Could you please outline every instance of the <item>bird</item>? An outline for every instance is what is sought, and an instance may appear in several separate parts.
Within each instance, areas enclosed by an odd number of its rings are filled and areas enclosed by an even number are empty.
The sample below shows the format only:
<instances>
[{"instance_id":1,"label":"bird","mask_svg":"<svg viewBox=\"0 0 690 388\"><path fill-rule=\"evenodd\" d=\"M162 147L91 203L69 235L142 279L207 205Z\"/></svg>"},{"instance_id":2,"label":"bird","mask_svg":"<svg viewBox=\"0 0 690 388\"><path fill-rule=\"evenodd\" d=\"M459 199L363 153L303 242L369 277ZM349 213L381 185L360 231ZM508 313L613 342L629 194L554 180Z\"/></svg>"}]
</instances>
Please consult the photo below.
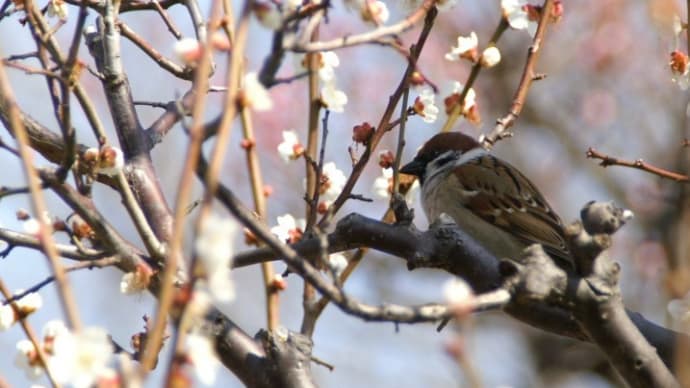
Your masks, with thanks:
<instances>
[{"instance_id":1,"label":"bird","mask_svg":"<svg viewBox=\"0 0 690 388\"><path fill-rule=\"evenodd\" d=\"M527 246L539 243L559 267L569 271L575 268L566 243L562 221L532 182L515 167L491 154L473 138L461 132L443 132L433 136L422 146L412 161L402 167L399 172L416 176L421 184L421 202L427 218L432 222L445 212L465 233L499 259L516 259Z\"/></svg>"}]
</instances>

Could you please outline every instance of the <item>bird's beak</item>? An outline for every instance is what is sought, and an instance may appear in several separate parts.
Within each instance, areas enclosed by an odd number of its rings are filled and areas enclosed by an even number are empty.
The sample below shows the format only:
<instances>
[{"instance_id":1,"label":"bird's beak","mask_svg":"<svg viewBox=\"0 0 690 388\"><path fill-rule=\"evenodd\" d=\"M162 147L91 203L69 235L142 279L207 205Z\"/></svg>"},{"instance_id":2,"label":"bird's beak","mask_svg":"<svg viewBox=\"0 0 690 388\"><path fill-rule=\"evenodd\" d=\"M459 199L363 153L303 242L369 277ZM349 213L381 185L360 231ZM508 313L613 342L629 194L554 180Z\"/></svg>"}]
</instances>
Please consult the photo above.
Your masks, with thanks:
<instances>
[{"instance_id":1,"label":"bird's beak","mask_svg":"<svg viewBox=\"0 0 690 388\"><path fill-rule=\"evenodd\" d=\"M423 175L425 171L425 165L421 160L416 159L403 166L400 170L400 172L405 174L417 176L419 177Z\"/></svg>"}]
</instances>

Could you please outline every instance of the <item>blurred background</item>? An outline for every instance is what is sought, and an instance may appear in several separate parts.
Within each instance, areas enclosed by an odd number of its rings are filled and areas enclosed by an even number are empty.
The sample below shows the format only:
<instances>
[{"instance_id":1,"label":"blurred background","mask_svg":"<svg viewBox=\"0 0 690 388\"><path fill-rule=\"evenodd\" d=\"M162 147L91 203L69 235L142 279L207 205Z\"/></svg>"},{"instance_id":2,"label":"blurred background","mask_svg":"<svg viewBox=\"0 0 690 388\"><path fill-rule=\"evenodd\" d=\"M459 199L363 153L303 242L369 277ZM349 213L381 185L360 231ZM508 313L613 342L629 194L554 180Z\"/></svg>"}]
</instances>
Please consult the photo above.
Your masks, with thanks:
<instances>
[{"instance_id":1,"label":"blurred background","mask_svg":"<svg viewBox=\"0 0 690 388\"><path fill-rule=\"evenodd\" d=\"M573 221L588 200L611 200L632 210L637 217L615 236L611 254L623 267L622 285L626 306L665 326L677 325L667 313L667 301L684 297L690 286L690 209L685 185L622 167L603 168L584 156L588 147L627 159L639 159L681 173L688 173L690 151L681 146L687 135L688 97L671 79L668 53L677 48L686 51L686 39L674 37L672 25L674 14L687 21L684 4L673 0L629 1L624 0L565 2L563 19L549 27L537 71L547 75L532 85L523 111L514 128L515 136L498 144L493 152L516 166L535 183L566 222ZM320 386L437 387L466 386L474 375L485 387L613 387L621 384L601 354L592 346L540 332L497 312L477 315L460 327L451 325L438 334L432 324L394 326L389 323L366 323L329 306L316 326L313 355L335 366L333 372L314 364L313 371ZM341 64L337 69L338 85L349 97L344 113L331 113L326 158L349 174L352 127L365 121L377 123L406 66L406 59L387 47L370 45L337 50ZM268 200L270 226L282 214L304 215L303 162L284 163L276 151L283 130L295 129L305 143L308 106L305 79L271 88L274 110L256 115L256 135L265 182L275 190ZM127 348L130 336L143 328L142 316L155 314L151 295L127 296L119 292L120 273L114 269L93 269L69 274L85 324L106 327L116 341ZM501 17L500 2L459 0L455 7L440 13L419 62L427 77L442 88L454 80L465 83L471 65L467 62L447 62L443 57L459 36L477 32L480 48L485 46ZM387 302L410 304L440 301L447 274L429 270L408 271L401 259L370 251L344 288L353 296L372 305ZM493 68L483 70L475 85L482 122L478 127L463 121L454 128L476 136L490 131L496 119L506 114L517 85L531 40L525 31L507 30L497 45L503 60ZM123 59L135 100L168 102L182 96L190 86L161 70L128 41L123 39ZM235 270L237 299L220 308L251 335L266 325L259 267ZM7 69L20 106L36 119L58 132L43 77ZM34 251L18 248L0 262L0 275L12 289L27 288L50 275L45 257ZM187 138L178 124L152 152L169 203L173 204ZM174 39L155 11L124 13L121 19L165 55L173 57ZM221 178L250 204L250 188L238 129L234 131ZM6 57L36 50L27 27L20 23L21 13L0 20L0 55ZM388 201L372 194L372 186L381 169L372 161L353 192L376 199L371 203L349 201L336 218L354 211L373 217L382 217ZM142 245L116 194L96 183L94 194L100 209L124 236ZM320 31L323 40L372 28L337 0L333 1L327 24ZM0 335L0 373L13 387L29 386L29 382L13 364L15 343L24 335L17 326ZM288 289L281 294L281 325L298 332L302 316L302 281L294 275L287 277ZM270 49L271 32L252 20L247 54L247 70L258 70ZM444 115L431 125L414 116L410 121L404 160L409 160L425 139L440 130ZM39 330L46 321L62 317L54 285L42 288L44 307L29 320ZM18 160L7 152L0 152L0 186L16 187L25 184ZM81 78L114 141L115 136L99 80L85 71ZM21 230L14 212L31 207L27 196L4 197L0 202L0 225ZM97 145L79 108L74 110L79 142L88 146ZM193 37L190 20L180 5L167 10L184 35ZM78 9L71 5L67 24L55 33L64 48L69 45ZM70 211L48 192L51 214L65 218ZM389 1L390 25L404 16L403 2ZM221 94L213 94L209 100L207 118L214 118L221 109ZM147 127L162 111L140 106L141 123ZM240 382L228 371L221 371L216 386L241 386ZM289 54L277 75L284 77L296 74L295 62ZM396 131L386 135L379 148L395 150ZM419 26L401 35L406 48L417 39ZM224 60L220 60L212 84L224 85ZM460 349L468 361L460 366L447 349ZM417 227L424 228L427 222L417 200ZM78 58L94 67L93 60L84 46ZM147 386L159 386L161 370L155 371ZM247 249L241 236L237 236L237 251ZM200 0L202 10L208 15L210 1ZM8 132L0 130L0 139L12 143ZM161 359L169 359L168 345Z\"/></svg>"}]
</instances>

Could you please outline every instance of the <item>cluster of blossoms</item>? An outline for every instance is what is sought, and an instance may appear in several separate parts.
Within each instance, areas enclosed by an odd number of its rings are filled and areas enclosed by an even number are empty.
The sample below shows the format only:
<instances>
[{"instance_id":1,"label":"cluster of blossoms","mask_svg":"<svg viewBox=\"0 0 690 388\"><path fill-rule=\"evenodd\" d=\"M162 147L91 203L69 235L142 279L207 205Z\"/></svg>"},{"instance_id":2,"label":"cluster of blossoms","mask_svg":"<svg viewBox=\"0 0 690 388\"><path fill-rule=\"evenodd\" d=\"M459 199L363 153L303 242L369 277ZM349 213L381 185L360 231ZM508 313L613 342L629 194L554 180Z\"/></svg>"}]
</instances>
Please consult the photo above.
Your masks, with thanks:
<instances>
[{"instance_id":1,"label":"cluster of blossoms","mask_svg":"<svg viewBox=\"0 0 690 388\"><path fill-rule=\"evenodd\" d=\"M338 196L342 190L347 179L344 173L338 169L334 162L326 162L323 166L318 184L319 201L317 210L322 214L326 212L332 203ZM304 154L304 146L300 143L296 132L291 130L289 131L283 131L283 141L278 146L278 152L281 158L286 162L297 159ZM303 183L306 189L306 178Z\"/></svg>"},{"instance_id":2,"label":"cluster of blossoms","mask_svg":"<svg viewBox=\"0 0 690 388\"><path fill-rule=\"evenodd\" d=\"M89 387L102 381L112 379L117 373L107 365L112 361L114 349L106 331L98 327L92 327L86 328L77 333L72 332L60 321L50 321L44 327L42 337L39 344L42 352L46 358L46 366L42 364L37 350L30 340L20 340L16 345L17 352L14 363L32 380L42 376L45 371L44 367L48 368L56 382L60 384L70 384L75 387Z\"/></svg>"},{"instance_id":3,"label":"cluster of blossoms","mask_svg":"<svg viewBox=\"0 0 690 388\"><path fill-rule=\"evenodd\" d=\"M331 111L341 113L344 111L344 106L348 103L348 98L345 92L337 88L336 76L335 69L340 65L340 61L336 53L332 51L326 51L305 55L297 55L296 59L303 70L309 70L309 62L311 58L315 63L314 69L317 73L322 85L320 91L320 98L323 105Z\"/></svg>"},{"instance_id":4,"label":"cluster of blossoms","mask_svg":"<svg viewBox=\"0 0 690 388\"><path fill-rule=\"evenodd\" d=\"M489 68L498 64L501 59L501 54L497 47L491 45L483 50L480 57L478 53L478 39L476 34L473 30L469 36L458 36L456 46L451 47L451 51L445 55L445 59L451 61L456 61L460 59L465 59L474 62L478 62L484 67Z\"/></svg>"}]
</instances>

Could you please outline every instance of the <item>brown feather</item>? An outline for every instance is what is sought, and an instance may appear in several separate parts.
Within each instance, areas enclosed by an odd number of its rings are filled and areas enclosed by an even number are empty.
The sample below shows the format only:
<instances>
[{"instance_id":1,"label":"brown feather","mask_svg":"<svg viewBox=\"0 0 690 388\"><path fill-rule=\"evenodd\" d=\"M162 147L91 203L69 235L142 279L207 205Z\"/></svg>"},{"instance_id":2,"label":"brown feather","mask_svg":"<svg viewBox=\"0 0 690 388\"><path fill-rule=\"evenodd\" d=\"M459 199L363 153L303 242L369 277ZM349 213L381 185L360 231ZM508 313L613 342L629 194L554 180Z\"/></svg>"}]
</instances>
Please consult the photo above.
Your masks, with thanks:
<instances>
[{"instance_id":1,"label":"brown feather","mask_svg":"<svg viewBox=\"0 0 690 388\"><path fill-rule=\"evenodd\" d=\"M547 253L572 268L573 266L565 241L562 222L533 184L523 175L519 171L508 164L490 155L484 155L457 167L454 172L462 187L469 192L477 191L467 202L465 207L481 218L512 234L517 238L527 244L537 243L542 245ZM490 175L498 175L497 179Z\"/></svg>"}]
</instances>

